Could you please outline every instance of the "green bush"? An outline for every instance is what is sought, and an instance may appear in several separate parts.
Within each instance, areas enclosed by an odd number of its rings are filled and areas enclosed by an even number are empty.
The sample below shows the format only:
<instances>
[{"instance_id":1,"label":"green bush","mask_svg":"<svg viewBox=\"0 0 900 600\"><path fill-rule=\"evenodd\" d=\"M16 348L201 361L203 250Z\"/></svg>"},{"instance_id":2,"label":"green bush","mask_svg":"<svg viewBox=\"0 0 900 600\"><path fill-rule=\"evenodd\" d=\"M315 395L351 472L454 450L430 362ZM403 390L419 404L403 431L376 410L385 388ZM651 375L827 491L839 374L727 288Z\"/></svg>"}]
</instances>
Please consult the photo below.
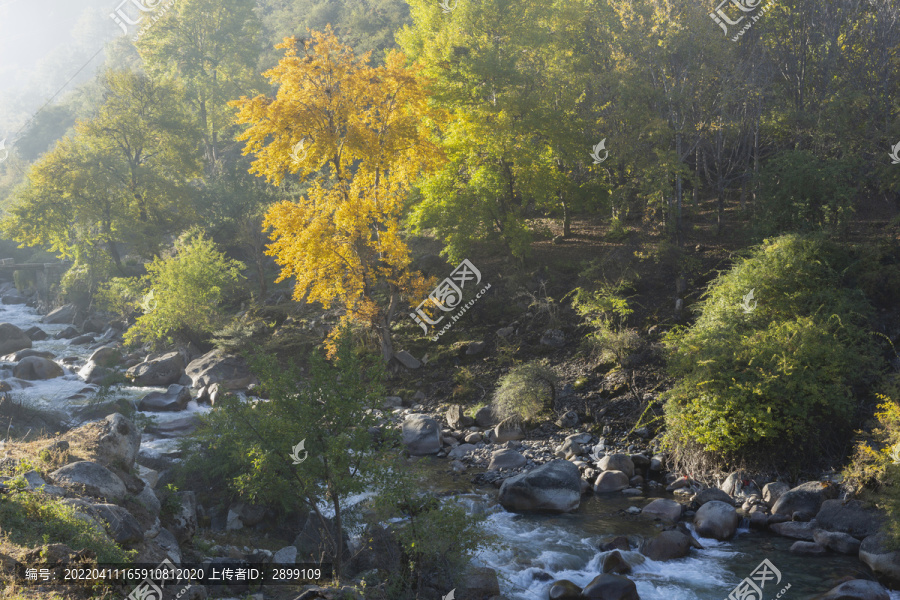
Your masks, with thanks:
<instances>
[{"instance_id":1,"label":"green bush","mask_svg":"<svg viewBox=\"0 0 900 600\"><path fill-rule=\"evenodd\" d=\"M848 250L819 236L805 237L794 234L768 241L713 282L699 306L700 314L693 327L675 329L666 336L670 372L677 382L665 396L668 443L673 447L677 461L694 461L693 468L730 465L744 460L745 465L770 466L775 463L809 464L829 450L839 451L837 440L844 439L855 411L854 390L875 382L882 361L868 322L872 310L862 291L848 286L847 275L855 270ZM753 290L755 300L746 297Z\"/></svg>"},{"instance_id":2,"label":"green bush","mask_svg":"<svg viewBox=\"0 0 900 600\"><path fill-rule=\"evenodd\" d=\"M573 306L577 312L593 330L587 337L594 356L604 363L612 362L621 365L626 357L639 348L641 340L636 330L626 326L627 317L634 312L630 307L627 298L622 295L623 285L601 285L599 290L589 291L583 288L576 288L573 299Z\"/></svg>"},{"instance_id":3,"label":"green bush","mask_svg":"<svg viewBox=\"0 0 900 600\"><path fill-rule=\"evenodd\" d=\"M760 193L755 208L754 219L757 230L764 235L786 232L810 231L817 228L840 229L848 223L853 211L854 188L852 178L854 170L850 163L831 159L824 160L807 151L793 150L780 153L765 163L760 173Z\"/></svg>"},{"instance_id":4,"label":"green bush","mask_svg":"<svg viewBox=\"0 0 900 600\"><path fill-rule=\"evenodd\" d=\"M99 285L94 300L99 309L110 313L120 318L127 318L140 308L142 297L140 280L135 278L113 278Z\"/></svg>"},{"instance_id":5,"label":"green bush","mask_svg":"<svg viewBox=\"0 0 900 600\"><path fill-rule=\"evenodd\" d=\"M147 266L148 275L142 279L143 298L141 303L145 312L125 334L125 343L146 342L158 346L178 341L201 342L223 326L228 319L221 305L236 290L244 264L227 258L211 240L198 233L190 233L176 242L176 255L166 259L157 258Z\"/></svg>"},{"instance_id":6,"label":"green bush","mask_svg":"<svg viewBox=\"0 0 900 600\"><path fill-rule=\"evenodd\" d=\"M525 421L535 420L544 410L551 410L554 406L558 381L556 375L545 361L534 361L513 368L501 378L493 399L493 412L501 419L512 418Z\"/></svg>"}]
</instances>

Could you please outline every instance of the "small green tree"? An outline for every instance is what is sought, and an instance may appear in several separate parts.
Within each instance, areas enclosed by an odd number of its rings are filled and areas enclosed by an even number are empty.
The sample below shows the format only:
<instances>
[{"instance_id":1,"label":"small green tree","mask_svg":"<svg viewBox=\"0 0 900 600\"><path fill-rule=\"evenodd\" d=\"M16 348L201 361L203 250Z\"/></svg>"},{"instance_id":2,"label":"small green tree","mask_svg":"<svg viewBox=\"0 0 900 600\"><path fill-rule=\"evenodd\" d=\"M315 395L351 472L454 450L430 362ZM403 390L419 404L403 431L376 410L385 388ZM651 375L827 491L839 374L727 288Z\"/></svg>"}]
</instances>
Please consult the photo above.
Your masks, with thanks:
<instances>
[{"instance_id":1,"label":"small green tree","mask_svg":"<svg viewBox=\"0 0 900 600\"><path fill-rule=\"evenodd\" d=\"M147 266L148 275L143 278L143 295L142 307L145 312L125 334L125 343L148 342L157 345L179 341L201 342L224 324L227 318L222 308L223 303L241 280L240 270L245 267L242 263L229 259L217 249L213 241L196 232L190 232L179 239L175 247L176 255L165 259L157 258Z\"/></svg>"},{"instance_id":2,"label":"small green tree","mask_svg":"<svg viewBox=\"0 0 900 600\"><path fill-rule=\"evenodd\" d=\"M684 467L700 471L707 467L731 466L741 462L749 466L807 466L833 448L830 442L847 434L855 410L854 392L874 382L882 363L868 323L872 310L864 295L847 278L854 274L853 262L848 249L817 236L808 237L792 234L769 241L712 283L700 307L700 315L692 327L673 330L666 338L670 372L678 383L664 395L668 442L674 450L676 461L696 461Z\"/></svg>"},{"instance_id":3,"label":"small green tree","mask_svg":"<svg viewBox=\"0 0 900 600\"><path fill-rule=\"evenodd\" d=\"M627 327L627 317L634 312L630 307L627 298L621 294L625 284L621 283L616 285L602 284L598 290L591 291L584 288L576 288L573 300L573 306L577 312L593 330L587 337L595 357L604 362L615 361L615 363L621 365L628 354L639 347L640 337L635 329Z\"/></svg>"},{"instance_id":4,"label":"small green tree","mask_svg":"<svg viewBox=\"0 0 900 600\"><path fill-rule=\"evenodd\" d=\"M500 379L500 384L493 398L493 412L502 419L513 418L527 421L534 420L543 411L552 409L554 405L556 396L556 389L558 381L556 375L545 361L534 361L513 368Z\"/></svg>"},{"instance_id":5,"label":"small green tree","mask_svg":"<svg viewBox=\"0 0 900 600\"><path fill-rule=\"evenodd\" d=\"M372 410L384 395L382 386L383 370L377 359L357 354L346 329L338 338L337 350L332 363L316 352L311 356L308 374L295 364L281 365L272 357L259 356L250 361L268 400L249 403L228 396L205 418L194 439L200 444L191 446L185 474L193 483L205 482L218 487L223 481L233 492L250 501L268 503L289 511L304 508L315 513L328 540L326 549L333 558L336 573L340 574L346 563L339 532L346 526L345 504L348 496L381 486L389 470L369 431L377 422ZM322 506L328 504L333 514L333 528L328 524Z\"/></svg>"}]
</instances>

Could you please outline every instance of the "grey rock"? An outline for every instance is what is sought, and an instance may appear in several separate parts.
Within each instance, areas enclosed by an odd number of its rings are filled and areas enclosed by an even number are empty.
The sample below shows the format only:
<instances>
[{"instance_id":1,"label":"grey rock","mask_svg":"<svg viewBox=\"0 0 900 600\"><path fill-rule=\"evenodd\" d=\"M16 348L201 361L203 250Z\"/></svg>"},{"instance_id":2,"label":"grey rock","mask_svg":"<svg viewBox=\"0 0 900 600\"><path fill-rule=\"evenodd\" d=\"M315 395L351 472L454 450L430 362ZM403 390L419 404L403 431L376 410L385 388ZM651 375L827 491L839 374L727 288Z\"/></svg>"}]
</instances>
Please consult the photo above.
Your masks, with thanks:
<instances>
[{"instance_id":1,"label":"grey rock","mask_svg":"<svg viewBox=\"0 0 900 600\"><path fill-rule=\"evenodd\" d=\"M754 495L761 496L761 491L753 480L751 474L743 471L737 471L728 475L723 483L721 484L720 489L734 498L745 498Z\"/></svg>"},{"instance_id":2,"label":"grey rock","mask_svg":"<svg viewBox=\"0 0 900 600\"><path fill-rule=\"evenodd\" d=\"M683 506L679 503L670 499L659 498L654 500L644 507L642 511L643 515L653 518L658 518L665 521L676 522L680 519L683 511Z\"/></svg>"},{"instance_id":3,"label":"grey rock","mask_svg":"<svg viewBox=\"0 0 900 600\"><path fill-rule=\"evenodd\" d=\"M517 441L525 438L525 433L520 423L512 418L508 418L497 424L494 430L495 439L495 443L501 444L510 441Z\"/></svg>"},{"instance_id":4,"label":"grey rock","mask_svg":"<svg viewBox=\"0 0 900 600\"><path fill-rule=\"evenodd\" d=\"M790 486L786 483L778 481L776 482L772 482L765 484L762 490L763 494L762 498L770 507L783 495L790 490Z\"/></svg>"},{"instance_id":5,"label":"grey rock","mask_svg":"<svg viewBox=\"0 0 900 600\"><path fill-rule=\"evenodd\" d=\"M135 517L126 509L114 504L94 504L92 508L94 516L106 524L106 531L117 544L128 544L143 541L144 536L142 527Z\"/></svg>"},{"instance_id":6,"label":"grey rock","mask_svg":"<svg viewBox=\"0 0 900 600\"><path fill-rule=\"evenodd\" d=\"M181 437L193 432L197 428L200 423L200 419L198 415L190 412L187 416L169 420L157 425L145 426L144 433L160 438L174 438ZM147 462L148 466L153 466L153 465Z\"/></svg>"},{"instance_id":7,"label":"grey rock","mask_svg":"<svg viewBox=\"0 0 900 600\"><path fill-rule=\"evenodd\" d=\"M481 353L484 349L486 345L484 341L476 341L469 344L466 351L466 355L477 355Z\"/></svg>"},{"instance_id":8,"label":"grey rock","mask_svg":"<svg viewBox=\"0 0 900 600\"><path fill-rule=\"evenodd\" d=\"M447 422L452 429L463 429L473 425L475 420L471 417L465 415L463 407L459 405L451 405L445 414L445 418Z\"/></svg>"},{"instance_id":9,"label":"grey rock","mask_svg":"<svg viewBox=\"0 0 900 600\"><path fill-rule=\"evenodd\" d=\"M603 471L610 470L620 471L626 474L628 478L634 477L634 465L630 456L626 454L608 454L599 461L598 465Z\"/></svg>"},{"instance_id":10,"label":"grey rock","mask_svg":"<svg viewBox=\"0 0 900 600\"><path fill-rule=\"evenodd\" d=\"M93 343L95 340L94 336L87 334L82 334L70 340L70 345L85 345Z\"/></svg>"},{"instance_id":11,"label":"grey rock","mask_svg":"<svg viewBox=\"0 0 900 600\"><path fill-rule=\"evenodd\" d=\"M159 516L161 509L161 504L159 500L151 486L146 485L139 493L135 495L135 499L148 510L149 513L154 516Z\"/></svg>"},{"instance_id":12,"label":"grey rock","mask_svg":"<svg viewBox=\"0 0 900 600\"><path fill-rule=\"evenodd\" d=\"M816 543L832 551L849 555L858 555L861 543L861 541L849 534L841 532L835 532L818 529L813 532L813 538Z\"/></svg>"},{"instance_id":13,"label":"grey rock","mask_svg":"<svg viewBox=\"0 0 900 600\"><path fill-rule=\"evenodd\" d=\"M790 549L790 553L802 556L822 556L828 553L825 548L814 542L804 541L798 541L793 543Z\"/></svg>"},{"instance_id":14,"label":"grey rock","mask_svg":"<svg viewBox=\"0 0 900 600\"><path fill-rule=\"evenodd\" d=\"M679 531L675 530L668 530L662 532L654 538L645 541L641 549L642 554L655 561L661 561L682 558L688 555L692 546L692 541L690 537Z\"/></svg>"},{"instance_id":15,"label":"grey rock","mask_svg":"<svg viewBox=\"0 0 900 600\"><path fill-rule=\"evenodd\" d=\"M718 501L733 505L733 499L726 493L720 489L716 488L706 488L701 490L693 497L693 501L701 506L711 501Z\"/></svg>"},{"instance_id":16,"label":"grey rock","mask_svg":"<svg viewBox=\"0 0 900 600\"><path fill-rule=\"evenodd\" d=\"M846 533L859 539L878 533L885 521L885 514L873 507L867 506L857 500L851 500L845 503L838 499L830 499L823 502L816 516L817 525L825 530Z\"/></svg>"},{"instance_id":17,"label":"grey rock","mask_svg":"<svg viewBox=\"0 0 900 600\"><path fill-rule=\"evenodd\" d=\"M562 460L556 460L544 464L528 472L506 479L501 486L499 496L499 503L510 511L535 511L568 512L575 510L580 505L581 493L581 480L578 468L570 462Z\"/></svg>"},{"instance_id":18,"label":"grey rock","mask_svg":"<svg viewBox=\"0 0 900 600\"><path fill-rule=\"evenodd\" d=\"M24 331L25 333L32 341L41 341L46 339L49 337L47 333L37 326L34 326Z\"/></svg>"},{"instance_id":19,"label":"grey rock","mask_svg":"<svg viewBox=\"0 0 900 600\"><path fill-rule=\"evenodd\" d=\"M477 411L475 415L475 425L485 429L493 426L494 420L492 409L488 406L484 406Z\"/></svg>"},{"instance_id":20,"label":"grey rock","mask_svg":"<svg viewBox=\"0 0 900 600\"><path fill-rule=\"evenodd\" d=\"M83 491L89 495L104 498L116 502L122 501L126 493L125 485L119 477L101 465L90 461L79 461L60 468L50 474L53 481L62 487Z\"/></svg>"},{"instance_id":21,"label":"grey rock","mask_svg":"<svg viewBox=\"0 0 900 600\"><path fill-rule=\"evenodd\" d=\"M499 449L492 453L488 469L491 470L503 468L508 469L517 469L523 466L527 463L527 459L520 453L511 449Z\"/></svg>"},{"instance_id":22,"label":"grey rock","mask_svg":"<svg viewBox=\"0 0 900 600\"><path fill-rule=\"evenodd\" d=\"M889 545L887 534L881 532L867 537L862 542L859 552L859 559L871 568L875 574L895 584L900 582L900 551L893 551Z\"/></svg>"},{"instance_id":23,"label":"grey rock","mask_svg":"<svg viewBox=\"0 0 900 600\"><path fill-rule=\"evenodd\" d=\"M698 535L722 541L729 539L735 535L740 519L733 505L724 502L712 500L700 507L695 514L694 523Z\"/></svg>"},{"instance_id":24,"label":"grey rock","mask_svg":"<svg viewBox=\"0 0 900 600\"><path fill-rule=\"evenodd\" d=\"M603 557L601 569L601 573L616 573L626 575L632 571L632 567L624 558L618 550L615 550Z\"/></svg>"},{"instance_id":25,"label":"grey rock","mask_svg":"<svg viewBox=\"0 0 900 600\"><path fill-rule=\"evenodd\" d=\"M598 576L589 583L582 591L582 596L587 599L596 600L640 600L635 583L626 577L619 575L609 573L605 573Z\"/></svg>"},{"instance_id":26,"label":"grey rock","mask_svg":"<svg viewBox=\"0 0 900 600\"><path fill-rule=\"evenodd\" d=\"M197 388L217 383L225 390L244 389L256 380L242 357L229 354L219 349L215 349L190 362L185 369L185 374L192 379L193 387Z\"/></svg>"},{"instance_id":27,"label":"grey rock","mask_svg":"<svg viewBox=\"0 0 900 600\"><path fill-rule=\"evenodd\" d=\"M298 552L297 548L294 546L287 546L277 551L273 556L272 563L278 565L295 565Z\"/></svg>"},{"instance_id":28,"label":"grey rock","mask_svg":"<svg viewBox=\"0 0 900 600\"><path fill-rule=\"evenodd\" d=\"M580 421L577 412L570 410L565 413L561 418L556 421L557 426L561 428L572 428L578 426Z\"/></svg>"},{"instance_id":29,"label":"grey rock","mask_svg":"<svg viewBox=\"0 0 900 600\"><path fill-rule=\"evenodd\" d=\"M130 420L117 412L108 416L104 420L99 422L100 429L96 444L96 450L98 461L105 466L112 465L118 465L128 469L132 467L138 454L141 438L140 432Z\"/></svg>"},{"instance_id":30,"label":"grey rock","mask_svg":"<svg viewBox=\"0 0 900 600\"><path fill-rule=\"evenodd\" d=\"M558 580L552 584L548 593L550 600L584 600L581 594L582 588L568 580Z\"/></svg>"},{"instance_id":31,"label":"grey rock","mask_svg":"<svg viewBox=\"0 0 900 600\"><path fill-rule=\"evenodd\" d=\"M436 454L441 448L441 428L433 418L420 414L413 414L408 416L402 425L402 440L408 451L414 456Z\"/></svg>"},{"instance_id":32,"label":"grey rock","mask_svg":"<svg viewBox=\"0 0 900 600\"><path fill-rule=\"evenodd\" d=\"M150 361L144 362L129 368L126 372L126 376L132 379L134 384L140 386L166 386L177 383L185 371L184 359L179 352L170 352Z\"/></svg>"},{"instance_id":33,"label":"grey rock","mask_svg":"<svg viewBox=\"0 0 900 600\"><path fill-rule=\"evenodd\" d=\"M153 538L155 543L159 545L173 563L178 564L182 563L182 554L178 542L172 532L165 528L161 528L158 534Z\"/></svg>"},{"instance_id":34,"label":"grey rock","mask_svg":"<svg viewBox=\"0 0 900 600\"><path fill-rule=\"evenodd\" d=\"M176 384L170 384L165 392L152 392L143 397L138 404L138 410L156 412L164 412L184 410L191 398L190 390L184 386Z\"/></svg>"},{"instance_id":35,"label":"grey rock","mask_svg":"<svg viewBox=\"0 0 900 600\"><path fill-rule=\"evenodd\" d=\"M104 346L94 351L88 361L104 367L111 367L120 364L123 358L121 352L118 348L110 346Z\"/></svg>"},{"instance_id":36,"label":"grey rock","mask_svg":"<svg viewBox=\"0 0 900 600\"><path fill-rule=\"evenodd\" d=\"M197 516L197 504L194 492L190 491L182 491L176 493L176 497L179 507L172 519L171 531L180 544L186 544L192 539L197 530L198 523Z\"/></svg>"},{"instance_id":37,"label":"grey rock","mask_svg":"<svg viewBox=\"0 0 900 600\"><path fill-rule=\"evenodd\" d=\"M772 507L772 514L783 514L792 515L797 512L804 512L816 515L825 500L837 498L838 486L829 482L825 483L816 481L812 481L800 485L782 494Z\"/></svg>"},{"instance_id":38,"label":"grey rock","mask_svg":"<svg viewBox=\"0 0 900 600\"><path fill-rule=\"evenodd\" d=\"M402 350L394 353L394 358L402 365L408 369L414 370L420 368L422 365L421 361L414 357L409 352Z\"/></svg>"},{"instance_id":39,"label":"grey rock","mask_svg":"<svg viewBox=\"0 0 900 600\"><path fill-rule=\"evenodd\" d=\"M559 348L565 346L565 335L560 329L551 329L546 331L545 331L540 340L540 344L552 347Z\"/></svg>"},{"instance_id":40,"label":"grey rock","mask_svg":"<svg viewBox=\"0 0 900 600\"><path fill-rule=\"evenodd\" d=\"M315 512L310 512L303 528L294 541L293 546L297 548L297 562L319 561L324 558L331 559L336 555L336 543L342 543L342 555L349 558L349 539L345 531L339 536L332 520L325 517L324 521L317 516Z\"/></svg>"},{"instance_id":41,"label":"grey rock","mask_svg":"<svg viewBox=\"0 0 900 600\"><path fill-rule=\"evenodd\" d=\"M814 541L814 531L818 526L813 522L809 522L787 521L788 522L776 523L770 522L769 527L770 530L782 536L805 541Z\"/></svg>"},{"instance_id":42,"label":"grey rock","mask_svg":"<svg viewBox=\"0 0 900 600\"><path fill-rule=\"evenodd\" d=\"M626 473L615 470L609 470L601 473L597 478L594 484L594 492L598 494L616 492L626 489L629 485L629 479Z\"/></svg>"},{"instance_id":43,"label":"grey rock","mask_svg":"<svg viewBox=\"0 0 900 600\"><path fill-rule=\"evenodd\" d=\"M473 452L478 449L474 444L468 443L463 443L456 447L451 450L448 455L448 458L453 459L458 459L462 458L471 452Z\"/></svg>"},{"instance_id":44,"label":"grey rock","mask_svg":"<svg viewBox=\"0 0 900 600\"><path fill-rule=\"evenodd\" d=\"M50 312L41 318L40 322L46 324L69 324L73 323L77 310L75 304L66 304Z\"/></svg>"},{"instance_id":45,"label":"grey rock","mask_svg":"<svg viewBox=\"0 0 900 600\"><path fill-rule=\"evenodd\" d=\"M890 595L882 585L875 581L857 579L842 583L828 592L815 598L815 600L890 600Z\"/></svg>"},{"instance_id":46,"label":"grey rock","mask_svg":"<svg viewBox=\"0 0 900 600\"><path fill-rule=\"evenodd\" d=\"M30 381L39 380L47 380L63 376L64 372L62 368L56 363L49 359L36 356L30 356L23 359L16 364L13 370L14 377Z\"/></svg>"}]
</instances>

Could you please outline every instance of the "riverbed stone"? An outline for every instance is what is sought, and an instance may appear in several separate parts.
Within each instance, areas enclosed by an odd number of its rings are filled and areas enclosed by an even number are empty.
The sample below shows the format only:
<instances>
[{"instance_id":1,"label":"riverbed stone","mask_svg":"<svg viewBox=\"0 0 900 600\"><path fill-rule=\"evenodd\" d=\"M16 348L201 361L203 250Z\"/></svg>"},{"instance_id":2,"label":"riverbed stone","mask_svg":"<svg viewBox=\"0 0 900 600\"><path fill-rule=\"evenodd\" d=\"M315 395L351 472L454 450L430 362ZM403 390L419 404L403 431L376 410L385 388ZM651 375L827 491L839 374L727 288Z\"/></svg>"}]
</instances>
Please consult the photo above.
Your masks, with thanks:
<instances>
[{"instance_id":1,"label":"riverbed stone","mask_svg":"<svg viewBox=\"0 0 900 600\"><path fill-rule=\"evenodd\" d=\"M13 369L13 375L17 378L31 381L40 380L47 380L63 376L65 371L55 362L49 359L37 356L29 356L18 362Z\"/></svg>"},{"instance_id":2,"label":"riverbed stone","mask_svg":"<svg viewBox=\"0 0 900 600\"><path fill-rule=\"evenodd\" d=\"M801 556L806 556L815 557L827 555L827 549L815 542L807 541L797 541L792 544L789 551L793 554Z\"/></svg>"},{"instance_id":3,"label":"riverbed stone","mask_svg":"<svg viewBox=\"0 0 900 600\"><path fill-rule=\"evenodd\" d=\"M629 487L629 479L627 474L621 471L615 470L609 470L601 473L597 478L594 484L594 492L598 494L614 492L619 492Z\"/></svg>"},{"instance_id":4,"label":"riverbed stone","mask_svg":"<svg viewBox=\"0 0 900 600\"><path fill-rule=\"evenodd\" d=\"M435 454L441 449L441 429L438 423L432 418L423 414L410 414L402 424L402 441L411 455L416 456Z\"/></svg>"},{"instance_id":5,"label":"riverbed stone","mask_svg":"<svg viewBox=\"0 0 900 600\"><path fill-rule=\"evenodd\" d=\"M77 309L74 304L66 304L54 310L43 316L40 320L41 323L48 324L72 324L76 315Z\"/></svg>"},{"instance_id":6,"label":"riverbed stone","mask_svg":"<svg viewBox=\"0 0 900 600\"><path fill-rule=\"evenodd\" d=\"M615 550L603 557L601 569L601 573L616 573L626 575L632 571L632 567L624 558L618 550Z\"/></svg>"},{"instance_id":7,"label":"riverbed stone","mask_svg":"<svg viewBox=\"0 0 900 600\"><path fill-rule=\"evenodd\" d=\"M885 520L885 515L875 507L869 506L858 500L851 500L845 503L839 499L830 499L823 502L819 511L816 516L816 521L819 527L828 531L841 532L849 534L860 540L876 533L880 530Z\"/></svg>"},{"instance_id":8,"label":"riverbed stone","mask_svg":"<svg viewBox=\"0 0 900 600\"><path fill-rule=\"evenodd\" d=\"M37 326L34 326L24 331L25 333L32 341L41 341L47 339L49 336L44 330Z\"/></svg>"},{"instance_id":9,"label":"riverbed stone","mask_svg":"<svg viewBox=\"0 0 900 600\"><path fill-rule=\"evenodd\" d=\"M190 413L186 416L167 420L158 424L145 426L144 433L160 438L173 438L182 437L196 430L200 423L200 417L195 413Z\"/></svg>"},{"instance_id":10,"label":"riverbed stone","mask_svg":"<svg viewBox=\"0 0 900 600\"><path fill-rule=\"evenodd\" d=\"M24 349L32 347L32 340L26 333L16 326L9 323L0 323L0 355L6 355Z\"/></svg>"},{"instance_id":11,"label":"riverbed stone","mask_svg":"<svg viewBox=\"0 0 900 600\"><path fill-rule=\"evenodd\" d=\"M475 420L475 425L483 429L491 428L494 424L494 417L493 412L490 406L484 406L477 411L474 418Z\"/></svg>"},{"instance_id":12,"label":"riverbed stone","mask_svg":"<svg viewBox=\"0 0 900 600\"><path fill-rule=\"evenodd\" d=\"M495 443L500 444L510 441L517 441L525 438L525 432L520 422L512 418L508 418L500 422L494 429Z\"/></svg>"},{"instance_id":13,"label":"riverbed stone","mask_svg":"<svg viewBox=\"0 0 900 600\"><path fill-rule=\"evenodd\" d=\"M730 539L736 533L740 518L733 505L723 502L714 500L705 504L698 509L694 518L694 524L698 535L722 541Z\"/></svg>"},{"instance_id":14,"label":"riverbed stone","mask_svg":"<svg viewBox=\"0 0 900 600\"><path fill-rule=\"evenodd\" d=\"M97 349L89 356L89 361L104 367L111 367L120 364L123 358L120 349L112 346L104 346Z\"/></svg>"},{"instance_id":15,"label":"riverbed stone","mask_svg":"<svg viewBox=\"0 0 900 600\"><path fill-rule=\"evenodd\" d=\"M488 469L491 470L503 468L508 469L516 469L520 468L526 464L527 460L522 454L515 450L507 448L496 450L492 453Z\"/></svg>"},{"instance_id":16,"label":"riverbed stone","mask_svg":"<svg viewBox=\"0 0 900 600\"><path fill-rule=\"evenodd\" d=\"M220 349L215 349L188 363L184 373L190 377L195 388L217 383L225 389L229 390L246 388L254 379L245 360L239 356L229 354Z\"/></svg>"},{"instance_id":17,"label":"riverbed stone","mask_svg":"<svg viewBox=\"0 0 900 600\"><path fill-rule=\"evenodd\" d=\"M465 415L463 407L459 405L451 405L445 414L445 418L450 427L454 429L461 429L466 428L474 424L474 418Z\"/></svg>"},{"instance_id":18,"label":"riverbed stone","mask_svg":"<svg viewBox=\"0 0 900 600\"><path fill-rule=\"evenodd\" d=\"M835 532L818 529L813 532L813 538L816 543L832 551L849 555L858 555L861 541L849 534L841 532Z\"/></svg>"},{"instance_id":19,"label":"riverbed stone","mask_svg":"<svg viewBox=\"0 0 900 600\"><path fill-rule=\"evenodd\" d=\"M608 573L604 573L593 579L582 591L582 597L593 600L640 600L635 583L626 577L619 575Z\"/></svg>"},{"instance_id":20,"label":"riverbed stone","mask_svg":"<svg viewBox=\"0 0 900 600\"><path fill-rule=\"evenodd\" d=\"M808 522L790 521L778 523L772 523L770 520L769 529L782 536L805 541L814 541L814 532L818 527L815 522Z\"/></svg>"},{"instance_id":21,"label":"riverbed stone","mask_svg":"<svg viewBox=\"0 0 900 600\"><path fill-rule=\"evenodd\" d=\"M900 583L900 551L893 551L889 545L887 535L882 532L864 538L859 551L859 559L871 568L876 575L895 585Z\"/></svg>"},{"instance_id":22,"label":"riverbed stone","mask_svg":"<svg viewBox=\"0 0 900 600\"><path fill-rule=\"evenodd\" d=\"M640 552L652 560L661 561L682 558L688 555L693 544L691 538L678 530L668 530L662 532L655 537L645 541Z\"/></svg>"},{"instance_id":23,"label":"riverbed stone","mask_svg":"<svg viewBox=\"0 0 900 600\"><path fill-rule=\"evenodd\" d=\"M144 396L138 403L138 411L164 412L179 411L184 410L191 398L190 390L184 386L176 384L170 384L165 392L152 392Z\"/></svg>"},{"instance_id":24,"label":"riverbed stone","mask_svg":"<svg viewBox=\"0 0 900 600\"><path fill-rule=\"evenodd\" d=\"M106 531L117 544L129 544L142 541L144 538L143 529L137 519L126 509L118 505L101 503L95 504L91 507L93 515L106 524Z\"/></svg>"},{"instance_id":25,"label":"riverbed stone","mask_svg":"<svg viewBox=\"0 0 900 600\"><path fill-rule=\"evenodd\" d=\"M582 590L578 585L568 580L558 580L551 585L548 596L550 600L584 600L581 594Z\"/></svg>"},{"instance_id":26,"label":"riverbed stone","mask_svg":"<svg viewBox=\"0 0 900 600\"><path fill-rule=\"evenodd\" d=\"M509 511L536 511L569 512L578 508L581 497L581 480L578 468L567 460L554 460L525 473L506 479L500 487L499 500L500 504Z\"/></svg>"},{"instance_id":27,"label":"riverbed stone","mask_svg":"<svg viewBox=\"0 0 900 600\"><path fill-rule=\"evenodd\" d=\"M83 491L89 495L104 498L114 502L122 501L126 493L125 485L119 477L98 463L87 461L79 461L60 468L50 474L53 481L62 487Z\"/></svg>"},{"instance_id":28,"label":"riverbed stone","mask_svg":"<svg viewBox=\"0 0 900 600\"><path fill-rule=\"evenodd\" d=\"M177 383L184 373L185 366L183 356L178 352L169 352L153 360L138 364L126 370L126 376L130 378L136 386L166 386Z\"/></svg>"},{"instance_id":29,"label":"riverbed stone","mask_svg":"<svg viewBox=\"0 0 900 600\"><path fill-rule=\"evenodd\" d=\"M786 492L777 499L771 510L772 514L792 515L797 512L816 515L825 500L837 498L838 492L838 486L830 482L811 481L800 485Z\"/></svg>"},{"instance_id":30,"label":"riverbed stone","mask_svg":"<svg viewBox=\"0 0 900 600\"><path fill-rule=\"evenodd\" d=\"M822 595L818 596L813 600L890 600L890 596L886 589L879 582L868 580L857 579L844 582Z\"/></svg>"},{"instance_id":31,"label":"riverbed stone","mask_svg":"<svg viewBox=\"0 0 900 600\"><path fill-rule=\"evenodd\" d=\"M735 471L728 475L725 480L720 486L721 490L727 493L734 498L745 498L754 495L761 496L762 492L754 481L750 473L743 471Z\"/></svg>"},{"instance_id":32,"label":"riverbed stone","mask_svg":"<svg viewBox=\"0 0 900 600\"><path fill-rule=\"evenodd\" d=\"M634 464L630 456L626 454L616 453L618 454L609 454L600 459L598 464L599 468L605 471L620 471L626 474L629 479L634 476Z\"/></svg>"},{"instance_id":33,"label":"riverbed stone","mask_svg":"<svg viewBox=\"0 0 900 600\"><path fill-rule=\"evenodd\" d=\"M695 494L692 499L695 502L700 506L712 501L718 501L733 505L734 503L733 498L719 488L704 488Z\"/></svg>"},{"instance_id":34,"label":"riverbed stone","mask_svg":"<svg viewBox=\"0 0 900 600\"><path fill-rule=\"evenodd\" d=\"M659 518L665 521L676 522L680 519L683 511L683 505L671 499L657 498L643 508L642 514L652 518Z\"/></svg>"}]
</instances>

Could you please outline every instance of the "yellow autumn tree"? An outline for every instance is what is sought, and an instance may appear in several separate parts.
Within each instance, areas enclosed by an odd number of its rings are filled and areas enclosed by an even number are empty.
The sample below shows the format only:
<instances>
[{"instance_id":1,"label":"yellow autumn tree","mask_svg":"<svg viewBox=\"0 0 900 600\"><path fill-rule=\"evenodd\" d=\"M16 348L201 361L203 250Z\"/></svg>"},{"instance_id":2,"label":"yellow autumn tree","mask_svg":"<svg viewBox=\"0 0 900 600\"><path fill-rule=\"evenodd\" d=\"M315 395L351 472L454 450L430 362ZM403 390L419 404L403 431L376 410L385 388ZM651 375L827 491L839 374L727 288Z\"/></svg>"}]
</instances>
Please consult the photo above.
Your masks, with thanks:
<instances>
[{"instance_id":1,"label":"yellow autumn tree","mask_svg":"<svg viewBox=\"0 0 900 600\"><path fill-rule=\"evenodd\" d=\"M358 58L348 46L341 44L329 27L325 32L313 32L301 45L292 37L276 47L286 50L278 65L264 74L277 89L275 99L262 95L231 102L238 108L237 123L249 125L238 139L246 142L244 153L256 156L250 171L277 185L290 173L308 184L307 193L296 202L282 201L269 208L264 223L273 241L268 250L281 267L279 281L295 276L294 299L344 307L344 320L364 325L378 335L384 360L392 358L391 325L404 297L417 299L425 295L429 281L410 269L410 253L403 234L404 201L411 185L424 173L434 171L444 160L439 147L431 141L433 133L448 119L446 113L429 107L428 81L417 67L407 67L405 55L395 51L387 56L384 66L369 67L370 52Z\"/></svg>"}]
</instances>

